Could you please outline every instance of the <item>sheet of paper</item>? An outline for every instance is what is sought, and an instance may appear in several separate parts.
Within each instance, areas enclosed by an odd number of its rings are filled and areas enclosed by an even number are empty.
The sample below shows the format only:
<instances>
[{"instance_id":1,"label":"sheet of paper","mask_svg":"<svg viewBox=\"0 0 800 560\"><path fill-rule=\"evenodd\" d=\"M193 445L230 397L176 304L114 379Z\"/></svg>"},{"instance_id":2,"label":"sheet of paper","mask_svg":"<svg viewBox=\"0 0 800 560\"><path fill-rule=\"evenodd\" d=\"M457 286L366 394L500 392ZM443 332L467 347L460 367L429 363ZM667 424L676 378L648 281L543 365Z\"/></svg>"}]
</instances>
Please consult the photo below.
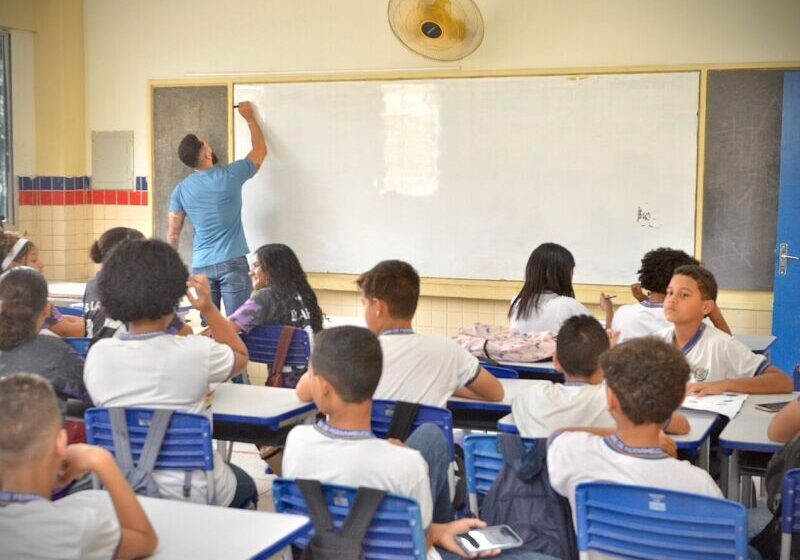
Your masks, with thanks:
<instances>
[{"instance_id":1,"label":"sheet of paper","mask_svg":"<svg viewBox=\"0 0 800 560\"><path fill-rule=\"evenodd\" d=\"M748 394L728 393L717 395L712 395L699 397L695 396L687 396L681 406L683 408L708 411L724 415L731 419L738 413L747 398Z\"/></svg>"}]
</instances>

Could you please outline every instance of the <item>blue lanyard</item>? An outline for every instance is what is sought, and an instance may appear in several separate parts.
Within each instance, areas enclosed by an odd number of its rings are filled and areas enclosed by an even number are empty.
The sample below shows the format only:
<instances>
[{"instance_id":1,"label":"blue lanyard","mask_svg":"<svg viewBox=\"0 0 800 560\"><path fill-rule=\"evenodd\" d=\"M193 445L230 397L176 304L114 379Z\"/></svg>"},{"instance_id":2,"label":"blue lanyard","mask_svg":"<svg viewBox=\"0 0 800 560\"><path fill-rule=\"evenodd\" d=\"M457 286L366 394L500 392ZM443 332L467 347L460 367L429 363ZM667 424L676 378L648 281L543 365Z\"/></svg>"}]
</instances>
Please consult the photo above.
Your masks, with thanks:
<instances>
[{"instance_id":1,"label":"blue lanyard","mask_svg":"<svg viewBox=\"0 0 800 560\"><path fill-rule=\"evenodd\" d=\"M0 491L0 505L4 506L13 503L26 503L41 500L45 500L45 498L37 494L19 493Z\"/></svg>"},{"instance_id":2,"label":"blue lanyard","mask_svg":"<svg viewBox=\"0 0 800 560\"><path fill-rule=\"evenodd\" d=\"M334 427L329 424L324 420L319 420L316 425L317 429L325 434L329 435L336 438L343 438L347 439L354 438L358 439L369 438L373 438L374 434L370 431L364 430L346 430Z\"/></svg>"},{"instance_id":3,"label":"blue lanyard","mask_svg":"<svg viewBox=\"0 0 800 560\"><path fill-rule=\"evenodd\" d=\"M415 334L413 329L407 328L398 328L396 329L391 329L381 332L379 336L390 335L404 335Z\"/></svg>"},{"instance_id":4,"label":"blue lanyard","mask_svg":"<svg viewBox=\"0 0 800 560\"><path fill-rule=\"evenodd\" d=\"M653 459L667 458L669 455L659 447L632 447L625 444L617 434L613 434L605 439L606 444L614 450L624 454L642 458Z\"/></svg>"}]
</instances>

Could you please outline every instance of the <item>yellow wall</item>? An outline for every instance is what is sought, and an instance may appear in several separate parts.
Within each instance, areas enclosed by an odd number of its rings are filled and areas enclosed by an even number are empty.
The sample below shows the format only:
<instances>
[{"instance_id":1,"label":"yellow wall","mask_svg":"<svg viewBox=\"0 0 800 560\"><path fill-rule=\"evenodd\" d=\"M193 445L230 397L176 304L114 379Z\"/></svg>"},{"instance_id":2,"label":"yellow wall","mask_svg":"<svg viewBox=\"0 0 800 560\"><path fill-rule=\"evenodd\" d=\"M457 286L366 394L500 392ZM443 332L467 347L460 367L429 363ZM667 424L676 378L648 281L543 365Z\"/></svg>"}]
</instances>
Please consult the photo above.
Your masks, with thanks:
<instances>
[{"instance_id":1,"label":"yellow wall","mask_svg":"<svg viewBox=\"0 0 800 560\"><path fill-rule=\"evenodd\" d=\"M3 0L0 4L0 26L15 29L32 31L36 31L37 27L36 13L38 0Z\"/></svg>"}]
</instances>

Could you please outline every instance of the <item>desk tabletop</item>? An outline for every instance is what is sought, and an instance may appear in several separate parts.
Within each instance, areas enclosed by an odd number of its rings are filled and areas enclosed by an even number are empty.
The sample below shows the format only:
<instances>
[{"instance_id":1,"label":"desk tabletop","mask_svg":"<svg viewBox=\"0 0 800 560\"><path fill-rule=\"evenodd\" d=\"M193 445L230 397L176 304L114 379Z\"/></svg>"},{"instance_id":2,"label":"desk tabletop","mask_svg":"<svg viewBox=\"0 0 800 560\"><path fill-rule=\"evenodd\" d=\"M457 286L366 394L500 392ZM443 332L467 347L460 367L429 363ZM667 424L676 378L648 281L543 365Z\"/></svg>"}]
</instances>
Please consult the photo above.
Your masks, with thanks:
<instances>
[{"instance_id":1,"label":"desk tabletop","mask_svg":"<svg viewBox=\"0 0 800 560\"><path fill-rule=\"evenodd\" d=\"M197 560L268 558L277 553L311 528L310 520L304 516L244 510L171 500L144 497L138 496L139 500L159 538L159 544L155 553L147 558L158 559L169 559L190 558ZM109 495L103 490L89 490L68 496L61 500L105 510L110 514L113 510Z\"/></svg>"},{"instance_id":2,"label":"desk tabletop","mask_svg":"<svg viewBox=\"0 0 800 560\"><path fill-rule=\"evenodd\" d=\"M737 335L739 334L733 336L738 340L743 343L753 352L758 354L762 354L768 351L775 342L777 337L770 335L763 335L759 336L753 335Z\"/></svg>"},{"instance_id":3,"label":"desk tabletop","mask_svg":"<svg viewBox=\"0 0 800 560\"><path fill-rule=\"evenodd\" d=\"M452 396L448 401L448 407L452 410L476 410L491 411L510 412L511 408L511 403L514 397L523 392L533 384L542 382L539 380L515 379L497 379L503 385L504 391L504 399L499 402L494 402L482 401Z\"/></svg>"},{"instance_id":4,"label":"desk tabletop","mask_svg":"<svg viewBox=\"0 0 800 560\"><path fill-rule=\"evenodd\" d=\"M771 441L767 435L768 426L775 414L756 409L756 405L766 403L790 401L796 399L800 393L796 392L791 394L787 393L781 394L749 395L738 414L730 421L721 433L719 439L720 446L725 449L733 450L735 449L749 451L775 452L784 447L782 443Z\"/></svg>"},{"instance_id":5,"label":"desk tabletop","mask_svg":"<svg viewBox=\"0 0 800 560\"><path fill-rule=\"evenodd\" d=\"M719 415L710 412L682 409L679 412L687 417L690 425L690 429L689 433L682 435L670 435L680 449L692 452L696 452L709 436L712 428ZM509 414L498 421L498 430L502 432L511 433L518 433L512 414Z\"/></svg>"},{"instance_id":6,"label":"desk tabletop","mask_svg":"<svg viewBox=\"0 0 800 560\"><path fill-rule=\"evenodd\" d=\"M296 423L300 420L315 413L316 408L313 403L304 403L298 399L294 389L269 387L229 383L212 385L214 392L212 398L211 409L214 421L266 426L275 431L279 428L290 423Z\"/></svg>"}]
</instances>

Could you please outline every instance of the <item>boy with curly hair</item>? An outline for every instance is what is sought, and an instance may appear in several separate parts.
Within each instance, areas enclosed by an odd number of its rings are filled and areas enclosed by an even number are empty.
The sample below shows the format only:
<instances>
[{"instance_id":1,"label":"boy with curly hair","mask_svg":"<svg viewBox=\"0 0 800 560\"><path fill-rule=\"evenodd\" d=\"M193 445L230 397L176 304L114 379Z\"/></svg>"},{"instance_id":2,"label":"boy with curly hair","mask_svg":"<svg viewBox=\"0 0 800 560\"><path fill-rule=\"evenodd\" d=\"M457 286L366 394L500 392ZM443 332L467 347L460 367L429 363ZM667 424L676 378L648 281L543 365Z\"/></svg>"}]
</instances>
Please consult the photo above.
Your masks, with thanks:
<instances>
[{"instance_id":1,"label":"boy with curly hair","mask_svg":"<svg viewBox=\"0 0 800 560\"><path fill-rule=\"evenodd\" d=\"M555 434L548 445L548 467L552 488L569 500L575 517L575 490L580 483L599 481L654 487L718 497L723 495L708 473L686 461L680 461L672 457L676 451L673 442L663 434L662 427L681 404L689 376L689 366L679 350L653 337L642 337L619 345L605 353L600 359L607 385L608 410L616 423L616 429L580 428Z\"/></svg>"},{"instance_id":2,"label":"boy with curly hair","mask_svg":"<svg viewBox=\"0 0 800 560\"><path fill-rule=\"evenodd\" d=\"M190 277L177 252L166 243L156 240L132 240L121 243L105 260L97 284L101 303L110 317L129 323L128 331L117 338L102 339L93 345L87 357L84 375L85 383L95 405L105 407L136 407L169 409L198 414L206 412L206 396L211 382L224 382L247 366L248 351L232 326L213 303L208 280L203 276ZM242 469L224 462L218 453L213 464L217 505L244 508L258 499L254 482ZM155 471L153 476L163 497L205 503L207 487L204 472L193 473L189 498L183 495L184 473L179 471ZM184 293L205 318L213 334L211 338L203 336L180 336L166 332Z\"/></svg>"}]
</instances>

